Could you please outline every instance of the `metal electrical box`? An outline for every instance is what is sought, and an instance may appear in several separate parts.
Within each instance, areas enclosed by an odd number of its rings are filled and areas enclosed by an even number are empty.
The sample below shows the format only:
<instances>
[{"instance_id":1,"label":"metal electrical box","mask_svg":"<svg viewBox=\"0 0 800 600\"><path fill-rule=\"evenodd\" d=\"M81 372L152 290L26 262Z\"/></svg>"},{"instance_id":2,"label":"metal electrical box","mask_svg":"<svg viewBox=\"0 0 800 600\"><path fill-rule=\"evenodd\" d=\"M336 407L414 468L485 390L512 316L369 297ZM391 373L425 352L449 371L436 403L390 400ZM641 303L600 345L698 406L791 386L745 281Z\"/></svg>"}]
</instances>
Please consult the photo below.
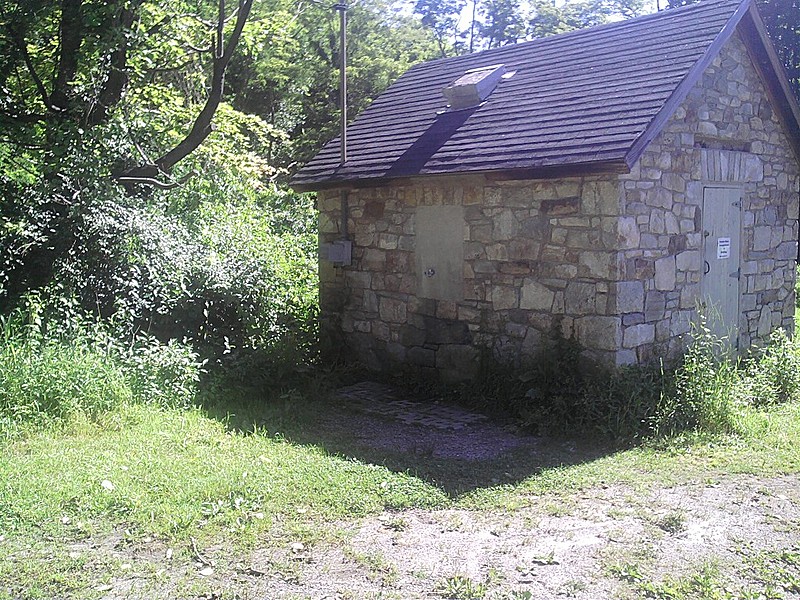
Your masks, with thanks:
<instances>
[{"instance_id":1,"label":"metal electrical box","mask_svg":"<svg viewBox=\"0 0 800 600\"><path fill-rule=\"evenodd\" d=\"M320 254L322 259L327 260L337 266L350 266L352 262L352 240L337 240L330 243L322 244L320 248Z\"/></svg>"}]
</instances>

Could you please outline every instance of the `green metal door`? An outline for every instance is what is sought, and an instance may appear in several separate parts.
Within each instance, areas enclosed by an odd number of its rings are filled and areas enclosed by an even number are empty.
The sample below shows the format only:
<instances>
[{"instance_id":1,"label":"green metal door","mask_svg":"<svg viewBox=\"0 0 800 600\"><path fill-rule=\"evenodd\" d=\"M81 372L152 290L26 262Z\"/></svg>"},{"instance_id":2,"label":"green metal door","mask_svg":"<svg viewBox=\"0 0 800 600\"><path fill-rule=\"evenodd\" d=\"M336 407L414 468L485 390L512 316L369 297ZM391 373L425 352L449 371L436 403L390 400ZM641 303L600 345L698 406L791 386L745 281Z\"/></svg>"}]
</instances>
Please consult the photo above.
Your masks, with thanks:
<instances>
[{"instance_id":1,"label":"green metal door","mask_svg":"<svg viewBox=\"0 0 800 600\"><path fill-rule=\"evenodd\" d=\"M726 338L731 349L737 349L740 312L740 295L741 219L743 190L739 188L708 187L704 188L702 217L703 229L703 273L701 281L701 297L700 308L705 314L711 333L720 338Z\"/></svg>"}]
</instances>

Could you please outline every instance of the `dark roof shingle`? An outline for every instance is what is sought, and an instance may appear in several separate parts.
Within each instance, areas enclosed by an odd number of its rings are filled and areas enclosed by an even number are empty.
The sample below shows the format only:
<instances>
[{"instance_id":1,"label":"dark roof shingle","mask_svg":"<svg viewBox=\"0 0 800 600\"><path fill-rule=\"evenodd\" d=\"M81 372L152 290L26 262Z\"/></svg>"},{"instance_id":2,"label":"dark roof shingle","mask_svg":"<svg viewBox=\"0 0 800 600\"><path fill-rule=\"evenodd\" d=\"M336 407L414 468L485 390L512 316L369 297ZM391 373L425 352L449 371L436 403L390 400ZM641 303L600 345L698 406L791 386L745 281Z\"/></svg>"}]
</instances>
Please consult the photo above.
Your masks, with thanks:
<instances>
[{"instance_id":1,"label":"dark roof shingle","mask_svg":"<svg viewBox=\"0 0 800 600\"><path fill-rule=\"evenodd\" d=\"M297 189L317 189L343 182L378 180L409 176L519 169L545 169L568 165L617 164L623 166L633 146L642 138L666 104L723 36L725 40L749 7L751 0L707 0L687 7L468 55L432 61L411 68L382 94L348 127L348 161L340 167L338 137L327 144L291 181ZM516 74L500 83L484 104L472 109L448 111L442 90L468 70L500 63Z\"/></svg>"}]
</instances>

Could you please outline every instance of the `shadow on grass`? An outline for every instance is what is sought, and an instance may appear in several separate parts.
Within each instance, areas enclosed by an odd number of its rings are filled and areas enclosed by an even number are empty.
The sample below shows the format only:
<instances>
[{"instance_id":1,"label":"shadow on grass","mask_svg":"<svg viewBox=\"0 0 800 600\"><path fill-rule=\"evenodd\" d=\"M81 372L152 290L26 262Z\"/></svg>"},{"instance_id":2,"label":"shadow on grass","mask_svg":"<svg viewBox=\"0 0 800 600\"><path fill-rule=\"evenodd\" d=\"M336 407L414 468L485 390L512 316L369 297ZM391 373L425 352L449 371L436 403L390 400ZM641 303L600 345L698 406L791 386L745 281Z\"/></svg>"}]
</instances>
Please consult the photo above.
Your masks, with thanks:
<instances>
[{"instance_id":1,"label":"shadow on grass","mask_svg":"<svg viewBox=\"0 0 800 600\"><path fill-rule=\"evenodd\" d=\"M585 437L575 438L535 436L520 432L507 421L488 419L455 431L410 423L358 410L352 402L337 396L332 389L316 389L312 388L269 394L239 391L235 398L229 395L225 402L211 401L205 403L204 408L210 417L223 421L230 430L246 433L258 432L282 437L290 443L318 447L330 454L416 476L441 489L452 498L480 489L515 484L550 469L591 462L617 451L609 442Z\"/></svg>"}]
</instances>

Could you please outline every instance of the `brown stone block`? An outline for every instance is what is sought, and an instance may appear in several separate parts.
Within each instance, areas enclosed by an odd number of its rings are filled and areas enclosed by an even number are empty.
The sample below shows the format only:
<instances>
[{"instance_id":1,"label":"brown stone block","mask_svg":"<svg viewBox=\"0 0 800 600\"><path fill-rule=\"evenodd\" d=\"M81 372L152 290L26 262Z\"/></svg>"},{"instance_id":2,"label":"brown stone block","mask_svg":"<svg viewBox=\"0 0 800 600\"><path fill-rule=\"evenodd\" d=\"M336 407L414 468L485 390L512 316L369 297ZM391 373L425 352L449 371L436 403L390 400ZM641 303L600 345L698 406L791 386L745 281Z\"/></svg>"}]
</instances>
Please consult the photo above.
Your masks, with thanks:
<instances>
[{"instance_id":1,"label":"brown stone block","mask_svg":"<svg viewBox=\"0 0 800 600\"><path fill-rule=\"evenodd\" d=\"M485 288L482 284L471 282L465 282L464 287L464 300L476 300L481 301L485 300Z\"/></svg>"},{"instance_id":2,"label":"brown stone block","mask_svg":"<svg viewBox=\"0 0 800 600\"><path fill-rule=\"evenodd\" d=\"M551 229L550 218L540 215L534 215L536 216L520 217L521 224L520 237L543 241L549 239Z\"/></svg>"},{"instance_id":3,"label":"brown stone block","mask_svg":"<svg viewBox=\"0 0 800 600\"><path fill-rule=\"evenodd\" d=\"M493 305L494 310L505 310L517 308L519 305L519 294L516 288L510 286L492 285L490 293L490 299Z\"/></svg>"},{"instance_id":4,"label":"brown stone block","mask_svg":"<svg viewBox=\"0 0 800 600\"><path fill-rule=\"evenodd\" d=\"M457 317L457 305L455 301L441 300L436 302L436 317L443 319L448 319L455 320Z\"/></svg>"},{"instance_id":5,"label":"brown stone block","mask_svg":"<svg viewBox=\"0 0 800 600\"><path fill-rule=\"evenodd\" d=\"M556 246L549 245L545 245L541 253L541 260L545 262L561 262L565 261L566 251L564 248Z\"/></svg>"},{"instance_id":6,"label":"brown stone block","mask_svg":"<svg viewBox=\"0 0 800 600\"><path fill-rule=\"evenodd\" d=\"M407 319L407 302L394 298L384 296L379 298L379 313L382 320L388 323L405 323Z\"/></svg>"},{"instance_id":7,"label":"brown stone block","mask_svg":"<svg viewBox=\"0 0 800 600\"><path fill-rule=\"evenodd\" d=\"M583 348L605 350L616 350L621 346L622 338L621 318L617 317L602 316L586 316L574 320L576 334L578 341Z\"/></svg>"},{"instance_id":8,"label":"brown stone block","mask_svg":"<svg viewBox=\"0 0 800 600\"><path fill-rule=\"evenodd\" d=\"M641 280L653 278L655 274L655 268L654 261L643 258L636 258L632 260L632 278L634 279ZM631 273L628 273L629 277Z\"/></svg>"},{"instance_id":9,"label":"brown stone block","mask_svg":"<svg viewBox=\"0 0 800 600\"><path fill-rule=\"evenodd\" d=\"M478 350L470 345L447 344L440 347L436 354L436 368L440 370L444 380L449 381L458 381L470 379L476 375L479 365L479 354Z\"/></svg>"},{"instance_id":10,"label":"brown stone block","mask_svg":"<svg viewBox=\"0 0 800 600\"><path fill-rule=\"evenodd\" d=\"M508 245L508 259L514 261L528 261L536 259L540 251L541 244L531 239L514 239Z\"/></svg>"},{"instance_id":11,"label":"brown stone block","mask_svg":"<svg viewBox=\"0 0 800 600\"><path fill-rule=\"evenodd\" d=\"M417 296L411 296L408 301L408 308L409 312L422 315L435 316L436 302L434 299L415 297Z\"/></svg>"},{"instance_id":12,"label":"brown stone block","mask_svg":"<svg viewBox=\"0 0 800 600\"><path fill-rule=\"evenodd\" d=\"M408 325L403 325L399 331L399 338L402 344L406 346L422 346L425 342L426 334L424 330Z\"/></svg>"},{"instance_id":13,"label":"brown stone block","mask_svg":"<svg viewBox=\"0 0 800 600\"><path fill-rule=\"evenodd\" d=\"M645 313L645 320L648 322L664 319L666 308L666 297L663 292L655 291L650 291L646 293L645 301L645 305L644 309Z\"/></svg>"},{"instance_id":14,"label":"brown stone block","mask_svg":"<svg viewBox=\"0 0 800 600\"><path fill-rule=\"evenodd\" d=\"M466 322L472 324L480 324L481 318L481 311L476 308L464 306L458 306L458 320Z\"/></svg>"},{"instance_id":15,"label":"brown stone block","mask_svg":"<svg viewBox=\"0 0 800 600\"><path fill-rule=\"evenodd\" d=\"M508 252L508 245L504 243L485 245L486 259L493 261L506 261L509 259Z\"/></svg>"},{"instance_id":16,"label":"brown stone block","mask_svg":"<svg viewBox=\"0 0 800 600\"><path fill-rule=\"evenodd\" d=\"M407 350L407 358L409 363L417 366L428 367L435 367L435 362L436 354L434 350L420 347L413 347Z\"/></svg>"},{"instance_id":17,"label":"brown stone block","mask_svg":"<svg viewBox=\"0 0 800 600\"><path fill-rule=\"evenodd\" d=\"M561 216L578 214L581 210L581 198L577 197L569 197L565 198L558 198L541 200L541 212L546 215L551 216Z\"/></svg>"},{"instance_id":18,"label":"brown stone block","mask_svg":"<svg viewBox=\"0 0 800 600\"><path fill-rule=\"evenodd\" d=\"M386 254L385 268L388 273L409 273L413 270L411 256L411 252L397 251L388 251Z\"/></svg>"},{"instance_id":19,"label":"brown stone block","mask_svg":"<svg viewBox=\"0 0 800 600\"><path fill-rule=\"evenodd\" d=\"M588 283L572 281L567 286L565 292L565 312L572 315L581 315L592 314L595 310L595 303L596 289L594 283Z\"/></svg>"},{"instance_id":20,"label":"brown stone block","mask_svg":"<svg viewBox=\"0 0 800 600\"><path fill-rule=\"evenodd\" d=\"M475 274L490 274L498 272L497 263L490 261L481 260L477 260L472 263L472 268Z\"/></svg>"},{"instance_id":21,"label":"brown stone block","mask_svg":"<svg viewBox=\"0 0 800 600\"><path fill-rule=\"evenodd\" d=\"M515 262L505 262L500 265L500 272L504 274L517 275L525 275L530 274L531 270L529 262L517 261Z\"/></svg>"},{"instance_id":22,"label":"brown stone block","mask_svg":"<svg viewBox=\"0 0 800 600\"><path fill-rule=\"evenodd\" d=\"M491 224L483 223L475 224L468 225L469 229L469 237L470 241L484 243L488 243L492 241L492 228Z\"/></svg>"},{"instance_id":23,"label":"brown stone block","mask_svg":"<svg viewBox=\"0 0 800 600\"><path fill-rule=\"evenodd\" d=\"M416 290L416 277L412 274L387 274L385 277L385 291L407 294L413 294Z\"/></svg>"},{"instance_id":24,"label":"brown stone block","mask_svg":"<svg viewBox=\"0 0 800 600\"><path fill-rule=\"evenodd\" d=\"M429 317L424 317L425 344L468 344L472 342L472 336L466 323L459 321Z\"/></svg>"},{"instance_id":25,"label":"brown stone block","mask_svg":"<svg viewBox=\"0 0 800 600\"><path fill-rule=\"evenodd\" d=\"M385 269L386 259L386 252L382 250L371 248L365 250L363 258L361 262L361 267L366 270L375 271L382 271Z\"/></svg>"}]
</instances>

